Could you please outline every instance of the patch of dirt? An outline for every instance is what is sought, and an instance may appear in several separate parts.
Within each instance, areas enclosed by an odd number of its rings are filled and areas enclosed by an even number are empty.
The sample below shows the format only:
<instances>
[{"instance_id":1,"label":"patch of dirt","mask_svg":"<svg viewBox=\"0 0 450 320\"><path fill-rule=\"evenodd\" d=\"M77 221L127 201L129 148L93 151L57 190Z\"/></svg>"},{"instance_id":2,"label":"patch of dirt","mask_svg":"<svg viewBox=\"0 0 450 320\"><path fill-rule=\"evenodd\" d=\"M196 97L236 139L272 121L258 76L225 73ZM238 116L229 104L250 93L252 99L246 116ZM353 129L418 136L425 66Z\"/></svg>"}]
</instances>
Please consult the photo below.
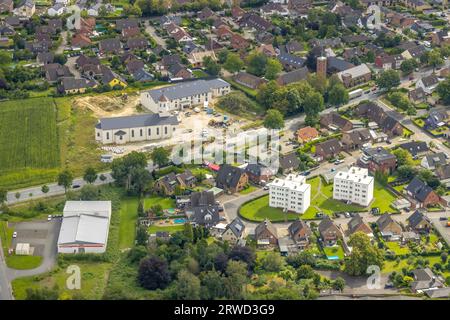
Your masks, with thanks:
<instances>
[{"instance_id":1,"label":"patch of dirt","mask_svg":"<svg viewBox=\"0 0 450 320\"><path fill-rule=\"evenodd\" d=\"M82 97L75 99L74 106L80 108L85 108L89 109L93 112L96 117L125 116L134 114L138 112L136 108L140 103L138 94L131 94L125 99L120 96L100 95Z\"/></svg>"}]
</instances>

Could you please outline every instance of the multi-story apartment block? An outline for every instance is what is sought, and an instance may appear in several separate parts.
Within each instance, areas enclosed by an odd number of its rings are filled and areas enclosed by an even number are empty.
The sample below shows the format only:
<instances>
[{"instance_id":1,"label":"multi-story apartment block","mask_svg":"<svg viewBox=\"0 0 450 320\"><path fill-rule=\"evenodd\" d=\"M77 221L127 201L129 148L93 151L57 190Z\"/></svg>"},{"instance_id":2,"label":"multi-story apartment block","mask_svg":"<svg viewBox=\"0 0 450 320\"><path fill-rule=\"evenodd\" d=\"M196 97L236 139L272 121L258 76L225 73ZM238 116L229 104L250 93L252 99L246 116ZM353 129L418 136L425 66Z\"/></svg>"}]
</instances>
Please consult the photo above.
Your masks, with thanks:
<instances>
[{"instance_id":1,"label":"multi-story apartment block","mask_svg":"<svg viewBox=\"0 0 450 320\"><path fill-rule=\"evenodd\" d=\"M348 172L340 171L334 176L333 195L333 199L346 201L364 206L368 206L373 199L374 183L374 178L368 175L368 169L356 167L351 167Z\"/></svg>"},{"instance_id":2,"label":"multi-story apartment block","mask_svg":"<svg viewBox=\"0 0 450 320\"><path fill-rule=\"evenodd\" d=\"M299 174L290 174L284 179L280 179L278 178L269 184L269 206L271 207L282 208L283 210L292 211L298 213L303 213L310 207L311 185L306 183L306 177Z\"/></svg>"},{"instance_id":3,"label":"multi-story apartment block","mask_svg":"<svg viewBox=\"0 0 450 320\"><path fill-rule=\"evenodd\" d=\"M222 96L230 92L231 88L229 83L219 78L218 79L206 80L200 80L185 82L172 86L146 91L141 93L140 99L143 106L154 113L165 112L176 110L180 110L185 107L203 104L205 102L211 101L213 98Z\"/></svg>"}]
</instances>

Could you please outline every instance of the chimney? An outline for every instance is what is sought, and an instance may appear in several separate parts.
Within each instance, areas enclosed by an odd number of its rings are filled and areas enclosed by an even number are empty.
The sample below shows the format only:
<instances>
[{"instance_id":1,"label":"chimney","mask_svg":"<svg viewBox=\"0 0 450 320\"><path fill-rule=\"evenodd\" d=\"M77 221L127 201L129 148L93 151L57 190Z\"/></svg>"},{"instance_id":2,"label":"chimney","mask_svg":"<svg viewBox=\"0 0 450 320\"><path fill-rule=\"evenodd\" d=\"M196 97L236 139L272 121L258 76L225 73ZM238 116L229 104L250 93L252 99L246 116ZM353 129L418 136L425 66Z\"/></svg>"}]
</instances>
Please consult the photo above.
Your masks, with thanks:
<instances>
[{"instance_id":1,"label":"chimney","mask_svg":"<svg viewBox=\"0 0 450 320\"><path fill-rule=\"evenodd\" d=\"M323 56L321 56L317 58L316 65L316 73L318 77L322 77L324 79L326 78L327 72L327 58Z\"/></svg>"}]
</instances>

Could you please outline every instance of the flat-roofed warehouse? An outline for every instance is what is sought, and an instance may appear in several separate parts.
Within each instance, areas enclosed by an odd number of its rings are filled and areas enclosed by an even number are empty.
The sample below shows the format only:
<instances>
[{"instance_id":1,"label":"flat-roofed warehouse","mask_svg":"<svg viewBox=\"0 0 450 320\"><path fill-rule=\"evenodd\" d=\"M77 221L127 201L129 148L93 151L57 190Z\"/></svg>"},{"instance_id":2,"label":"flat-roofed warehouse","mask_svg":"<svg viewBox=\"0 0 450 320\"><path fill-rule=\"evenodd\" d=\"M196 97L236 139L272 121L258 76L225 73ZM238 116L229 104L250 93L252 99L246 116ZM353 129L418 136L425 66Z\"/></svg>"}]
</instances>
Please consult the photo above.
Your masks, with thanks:
<instances>
[{"instance_id":1,"label":"flat-roofed warehouse","mask_svg":"<svg viewBox=\"0 0 450 320\"><path fill-rule=\"evenodd\" d=\"M64 208L63 215L63 219L58 240L58 253L101 253L106 252L111 214L111 201L67 201Z\"/></svg>"}]
</instances>

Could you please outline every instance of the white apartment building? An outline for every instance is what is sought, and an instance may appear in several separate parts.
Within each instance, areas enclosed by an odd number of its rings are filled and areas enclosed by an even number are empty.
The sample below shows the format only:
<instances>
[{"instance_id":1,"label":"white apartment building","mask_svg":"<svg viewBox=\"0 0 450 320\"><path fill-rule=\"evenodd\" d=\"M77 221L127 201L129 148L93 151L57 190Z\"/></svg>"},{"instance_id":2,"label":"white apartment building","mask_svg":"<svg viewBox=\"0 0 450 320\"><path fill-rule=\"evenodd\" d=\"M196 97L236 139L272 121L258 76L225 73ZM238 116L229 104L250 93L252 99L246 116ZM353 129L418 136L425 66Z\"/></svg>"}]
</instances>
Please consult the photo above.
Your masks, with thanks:
<instances>
[{"instance_id":1,"label":"white apartment building","mask_svg":"<svg viewBox=\"0 0 450 320\"><path fill-rule=\"evenodd\" d=\"M290 174L284 179L277 178L269 184L269 206L271 207L282 208L283 210L292 211L298 213L304 213L309 208L311 195L311 185L306 183L306 177L299 174Z\"/></svg>"},{"instance_id":2,"label":"white apartment building","mask_svg":"<svg viewBox=\"0 0 450 320\"><path fill-rule=\"evenodd\" d=\"M202 104L206 101L211 101L213 98L223 96L231 91L231 87L229 83L219 78L217 79L188 81L172 86L142 92L140 96L141 104L147 109L154 113L167 112L175 110L181 110L185 107L189 107Z\"/></svg>"},{"instance_id":3,"label":"white apartment building","mask_svg":"<svg viewBox=\"0 0 450 320\"><path fill-rule=\"evenodd\" d=\"M356 167L352 167L347 171L339 171L334 178L333 195L333 199L346 201L366 207L370 204L373 198L374 186L374 177L368 175L368 169Z\"/></svg>"}]
</instances>

